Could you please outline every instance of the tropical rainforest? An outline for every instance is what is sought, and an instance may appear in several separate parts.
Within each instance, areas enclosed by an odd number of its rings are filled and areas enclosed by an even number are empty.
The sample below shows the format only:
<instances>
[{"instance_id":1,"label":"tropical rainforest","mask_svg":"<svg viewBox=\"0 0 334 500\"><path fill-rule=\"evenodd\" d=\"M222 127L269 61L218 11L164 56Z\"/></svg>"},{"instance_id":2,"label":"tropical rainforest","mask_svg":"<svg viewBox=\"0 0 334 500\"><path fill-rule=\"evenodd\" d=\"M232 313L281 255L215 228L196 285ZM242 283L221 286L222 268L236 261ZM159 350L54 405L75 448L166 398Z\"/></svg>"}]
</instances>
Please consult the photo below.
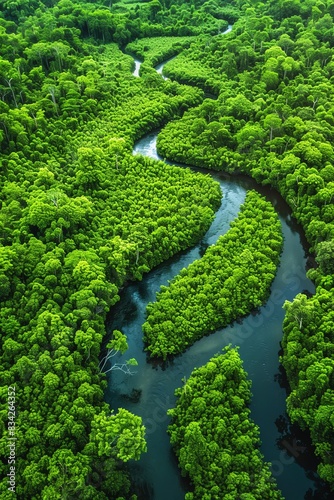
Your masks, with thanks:
<instances>
[{"instance_id":1,"label":"tropical rainforest","mask_svg":"<svg viewBox=\"0 0 334 500\"><path fill-rule=\"evenodd\" d=\"M281 360L290 385L286 406L292 422L309 431L319 460L318 473L334 490L334 358L334 153L333 149L334 7L330 0L280 0L182 1L172 0L92 2L81 0L0 0L0 79L1 211L0 216L1 440L1 498L38 499L78 498L89 499L137 498L126 464L146 451L145 429L141 418L122 408L113 413L104 401L106 354L126 350L126 341L119 331L107 342L106 315L129 280L140 280L149 270L198 241L207 231L222 200L219 186L210 176L132 155L133 143L147 132L162 127L157 146L163 158L235 174L242 173L279 191L303 228L315 260L308 274L317 287L312 297L301 294L285 304ZM217 327L246 314L265 300L279 260L282 241L277 216L268 202L252 191L228 233L169 285L148 308L144 333L154 355L176 354ZM178 395L177 407L172 411L171 438L183 471L188 473L195 489L189 498L233 498L240 477L240 498L280 498L258 451L258 431L249 417L250 388L237 351L230 349L193 373ZM8 440L16 434L15 462L15 494L8 487ZM230 451L215 463L210 458L221 450L212 433L213 426ZM133 54L143 60L139 78L133 77ZM165 81L152 66L176 55L164 68ZM231 422L237 422L239 437L226 432ZM218 471L227 466L224 484ZM201 411L191 402L196 396ZM222 36L230 23L233 31ZM246 469L251 458L254 469Z\"/></svg>"},{"instance_id":2,"label":"tropical rainforest","mask_svg":"<svg viewBox=\"0 0 334 500\"><path fill-rule=\"evenodd\" d=\"M248 407L251 397L250 383L241 361L238 351L227 347L224 353L211 358L208 363L200 368L194 369L189 379L185 380L183 387L176 390L177 403L174 409L168 411L173 420L168 429L183 474L189 474L195 490L186 494L186 500L221 500L250 499L258 500L267 499L278 500L283 499L271 474L269 464L265 462L258 449L260 442L258 428L249 417L250 411Z\"/></svg>"},{"instance_id":3,"label":"tropical rainforest","mask_svg":"<svg viewBox=\"0 0 334 500\"><path fill-rule=\"evenodd\" d=\"M249 191L237 219L231 223L229 231L218 239L217 243L209 247L202 258L193 262L190 266L182 271L168 287L163 287L157 297L157 301L147 306L147 322L142 326L151 356L159 356L165 359L168 354L177 354L205 334L227 325L233 320L244 315L263 303L268 293L269 286L274 278L282 245L280 223L272 205L254 191Z\"/></svg>"}]
</instances>

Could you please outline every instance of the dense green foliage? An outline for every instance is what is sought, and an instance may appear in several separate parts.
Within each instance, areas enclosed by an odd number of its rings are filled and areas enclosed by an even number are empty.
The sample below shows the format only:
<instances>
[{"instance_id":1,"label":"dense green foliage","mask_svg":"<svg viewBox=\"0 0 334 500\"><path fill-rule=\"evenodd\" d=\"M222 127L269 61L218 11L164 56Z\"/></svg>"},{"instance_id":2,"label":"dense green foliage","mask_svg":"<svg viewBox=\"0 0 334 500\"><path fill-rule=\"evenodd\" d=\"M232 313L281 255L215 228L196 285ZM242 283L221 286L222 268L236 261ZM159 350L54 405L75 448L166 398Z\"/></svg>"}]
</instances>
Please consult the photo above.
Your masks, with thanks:
<instances>
[{"instance_id":1,"label":"dense green foliage","mask_svg":"<svg viewBox=\"0 0 334 500\"><path fill-rule=\"evenodd\" d=\"M216 37L208 44L199 40L170 63L179 69L176 76L191 82L205 74L219 93L217 101L207 99L196 109L192 110L181 120L169 124L159 136L158 149L165 156L176 160L221 170L236 171L241 170L252 175L259 182L273 185L281 192L293 209L296 217L304 226L308 238L314 246L321 241L333 238L334 233L333 216L333 186L334 172L332 164L334 157L332 143L334 131L330 108L333 97L333 87L331 82L333 65L332 59L333 51L328 42L323 43L322 24L333 28L333 21L324 13L325 20L314 23L293 17L286 19L278 26L271 17L262 16L260 22L251 17L250 12L246 22L243 18L237 22L232 32L223 37ZM183 58L187 58L187 65L193 63L193 79L187 76L187 66L183 67ZM269 67L276 84L269 84L267 80ZM259 32L259 22L268 24L267 30ZM265 38L256 44L256 34Z\"/></svg>"},{"instance_id":2,"label":"dense green foliage","mask_svg":"<svg viewBox=\"0 0 334 500\"><path fill-rule=\"evenodd\" d=\"M28 1L20 0L13 4L5 0L0 1L2 17L11 23L11 28L15 27L15 23L29 32L37 40L40 35L35 32L34 27L43 30L42 37L52 34L55 39L70 39L74 29L80 31L83 37L91 37L104 43L113 41L124 47L127 43L137 38L156 36L186 36L207 33L215 34L219 30L224 29L228 23L237 19L240 13L235 1L226 1L222 2L197 0L193 2L183 3L172 0L165 0L161 3L157 0L153 0L146 2L117 2L113 3L107 0L106 4L94 2L86 2L82 0L55 0L44 2L37 0Z\"/></svg>"},{"instance_id":3,"label":"dense green foliage","mask_svg":"<svg viewBox=\"0 0 334 500\"><path fill-rule=\"evenodd\" d=\"M231 172L244 172L253 176L258 182L276 187L292 208L294 217L302 224L319 266L308 273L317 285L315 296L308 299L297 297L287 309L284 331L282 362L286 368L292 390L287 404L291 418L305 428L309 428L322 463L319 467L320 475L334 487L334 444L332 440L334 425L328 414L334 409L331 393L334 387L330 358L333 348L334 229L334 160L333 83L334 37L333 6L331 2L300 1L282 2L272 1L252 6L244 4L245 14L235 24L232 32L223 37L201 37L166 66L165 73L181 81L200 85L218 96L216 101L208 99L177 122L170 123L161 133L158 140L158 149L163 156L179 161ZM312 311L301 324L295 310ZM325 383L315 380L313 375L319 371L327 374Z\"/></svg>"},{"instance_id":4,"label":"dense green foliage","mask_svg":"<svg viewBox=\"0 0 334 500\"><path fill-rule=\"evenodd\" d=\"M144 61L152 66L155 66L159 63L177 54L184 48L190 45L194 37L155 37L153 38L147 38L139 39L127 45L126 49L129 53L133 54L141 60Z\"/></svg>"},{"instance_id":5,"label":"dense green foliage","mask_svg":"<svg viewBox=\"0 0 334 500\"><path fill-rule=\"evenodd\" d=\"M282 345L284 350L283 365L287 373L291 388L291 392L287 399L287 408L292 421L298 423L302 429L310 429L312 440L315 446L316 454L322 458L318 469L321 477L333 485L334 469L332 453L334 420L333 414L334 396L334 337L333 333L334 311L334 290L318 287L316 295L309 299L301 293L291 302L285 302L286 315L284 323L284 336Z\"/></svg>"},{"instance_id":6,"label":"dense green foliage","mask_svg":"<svg viewBox=\"0 0 334 500\"><path fill-rule=\"evenodd\" d=\"M318 472L334 487L331 353L333 348L334 208L333 50L334 10L331 2L293 0L264 2L197 0L193 2L160 1L100 3L81 0L15 1L0 0L0 136L1 154L0 277L2 349L0 363L3 384L16 387L17 463L17 498L114 498L131 495L130 481L123 471L124 463L146 449L141 419L121 410L114 416L103 401L104 376L99 373L98 358L105 331L105 314L118 299L118 291L128 279L138 279L153 266L196 241L206 231L221 197L216 183L207 178L130 155L133 142L150 129L161 126L202 101L203 91L163 79L148 67L168 51L160 48L162 38L135 47L150 47L150 57L140 79L132 77L133 59L121 52L129 42L150 37L194 37L194 42L165 69L180 82L195 84L217 95L217 101L208 100L166 128L158 142L163 155L198 165L249 173L259 182L271 184L282 193L303 227L315 253L319 268L309 271L318 288L314 298L298 297L286 307L283 360L293 389L287 405L292 419L309 428L322 462ZM13 498L7 487L7 392L2 390L1 437L1 498ZM232 34L219 36L229 23L235 23ZM313 373L321 373L313 388Z\"/></svg>"},{"instance_id":7,"label":"dense green foliage","mask_svg":"<svg viewBox=\"0 0 334 500\"><path fill-rule=\"evenodd\" d=\"M14 8L2 2L0 61L0 141L1 145L0 290L1 299L0 322L2 341L0 368L2 373L1 432L0 448L2 479L0 485L0 498L14 497L8 489L8 419L7 386L15 387L16 459L16 498L68 498L107 499L132 496L132 489L123 464L131 459L137 460L146 447L141 419L122 409L114 415L103 401L105 378L100 372L98 359L105 332L106 312L119 300L118 291L128 279L140 279L144 273L176 252L193 244L209 227L221 198L219 185L208 177L160 164L131 154L133 142L153 127L160 126L202 100L202 91L146 75L140 79L132 77L133 59L122 53L115 43L98 45L102 41L125 43L136 36L137 21L130 21L131 16L97 9L96 5L62 0L46 6L31 2Z\"/></svg>"},{"instance_id":8,"label":"dense green foliage","mask_svg":"<svg viewBox=\"0 0 334 500\"><path fill-rule=\"evenodd\" d=\"M83 470L82 484L87 486L91 474L104 470L103 460L98 461L94 449L88 443L92 421L104 406L97 360L104 331L105 312L118 300L117 290L128 278L140 279L143 273L181 249L195 242L207 229L213 217L213 210L220 202L220 190L211 179L197 176L186 170L181 172L172 167L165 169L149 160L127 156L120 158L99 148L79 148L76 172L66 186L55 181L52 172L45 168L33 176L31 185L24 173L26 192L13 182L4 184L4 211L13 215L6 220L4 244L1 248L1 289L3 300L0 319L3 338L2 374L4 383L16 385L19 411L17 422L21 435L18 453L19 475L24 478L17 490L18 497L33 496L45 486L44 497L49 499L49 463L44 456L51 457L60 448L87 454L87 468ZM123 481L114 482L112 476L102 485L109 495L127 490ZM6 452L4 435L2 453ZM81 492L81 487L70 492ZM69 480L65 474L64 485Z\"/></svg>"},{"instance_id":9,"label":"dense green foliage","mask_svg":"<svg viewBox=\"0 0 334 500\"><path fill-rule=\"evenodd\" d=\"M209 247L202 258L197 260L181 271L168 287L163 286L157 297L157 301L147 305L147 321L143 324L144 337L151 355L165 358L169 354L175 354L180 352L204 335L228 324L233 320L246 314L263 303L268 294L268 290L275 274L283 241L278 218L272 205L254 191L249 191L237 219L231 223L231 227L227 233L219 238L216 244Z\"/></svg>"},{"instance_id":10,"label":"dense green foliage","mask_svg":"<svg viewBox=\"0 0 334 500\"><path fill-rule=\"evenodd\" d=\"M189 2L182 2L170 0L155 0L139 2L128 1L124 0L113 5L110 12L121 13L138 26L140 26L140 30L137 29L136 36L140 38L144 37L165 36L191 36L203 33L215 34L221 30L226 29L228 22L232 22L239 17L240 13L235 1L224 0L223 2L196 0Z\"/></svg>"},{"instance_id":11,"label":"dense green foliage","mask_svg":"<svg viewBox=\"0 0 334 500\"><path fill-rule=\"evenodd\" d=\"M248 407L251 398L250 385L237 351L233 349L227 349L224 354L211 358L207 364L194 370L182 388L177 389L175 393L178 398L174 409L168 410L173 420L168 429L183 475L189 475L194 491L185 495L186 500L234 500L238 498L246 500L281 499L283 498L277 490L276 483L270 472L269 464L263 461L263 457L259 451L260 441L258 428L250 418L250 411Z\"/></svg>"}]
</instances>

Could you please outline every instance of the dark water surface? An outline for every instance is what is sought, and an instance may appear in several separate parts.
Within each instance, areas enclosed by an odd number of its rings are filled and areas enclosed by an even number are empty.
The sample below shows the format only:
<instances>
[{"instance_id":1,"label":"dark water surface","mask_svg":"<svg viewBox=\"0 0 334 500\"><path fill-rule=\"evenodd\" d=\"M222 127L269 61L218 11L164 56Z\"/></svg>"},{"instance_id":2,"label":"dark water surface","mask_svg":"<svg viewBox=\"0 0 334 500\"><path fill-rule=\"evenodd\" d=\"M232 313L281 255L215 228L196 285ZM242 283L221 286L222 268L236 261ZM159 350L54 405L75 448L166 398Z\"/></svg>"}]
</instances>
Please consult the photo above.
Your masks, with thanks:
<instances>
[{"instance_id":1,"label":"dark water surface","mask_svg":"<svg viewBox=\"0 0 334 500\"><path fill-rule=\"evenodd\" d=\"M181 478L175 457L172 452L166 431L169 420L165 412L175 404L174 390L181 385L183 376L189 377L193 368L204 364L228 343L240 346L240 354L252 384L251 416L260 428L262 444L261 450L266 460L273 463L272 471L286 500L321 499L330 498L324 489L320 491L316 484L317 476L309 471L314 465L312 452L303 435L291 426L285 411L286 391L284 387L278 359L284 313L282 306L285 300L292 300L297 293L305 291L314 292L314 285L305 276L306 254L306 242L301 230L291 217L291 211L279 194L272 189L259 186L251 179L245 176L234 177L210 171L210 175L219 182L223 193L223 201L209 230L196 246L175 256L146 275L141 282L130 284L123 290L120 302L111 309L108 330L120 329L128 336L129 350L118 361L135 357L139 363L134 376L127 376L120 372L109 373L109 386L106 397L112 408L123 407L142 417L147 430L148 452L132 467L135 480L142 486L142 499L167 500L182 500L188 489L187 482ZM183 354L175 357L173 361L160 365L155 362L148 362L142 340L142 325L145 320L145 311L147 303L155 300L156 292L190 263L201 256L207 246L214 243L220 235L228 231L229 223L236 218L247 189L255 189L266 196L273 204L280 217L284 239L284 248L276 277L272 285L270 298L266 304L247 317L198 341ZM159 160L156 150L156 131L146 136L135 145L134 154L143 154Z\"/></svg>"}]
</instances>

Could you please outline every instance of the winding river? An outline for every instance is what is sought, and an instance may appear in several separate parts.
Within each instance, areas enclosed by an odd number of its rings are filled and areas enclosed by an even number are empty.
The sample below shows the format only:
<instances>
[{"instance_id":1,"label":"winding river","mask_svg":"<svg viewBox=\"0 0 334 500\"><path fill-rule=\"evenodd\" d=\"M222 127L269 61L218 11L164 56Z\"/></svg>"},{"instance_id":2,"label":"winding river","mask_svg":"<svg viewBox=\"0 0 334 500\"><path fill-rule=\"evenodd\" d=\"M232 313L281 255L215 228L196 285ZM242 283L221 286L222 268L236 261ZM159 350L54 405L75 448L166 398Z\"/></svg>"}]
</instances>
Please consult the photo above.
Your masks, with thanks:
<instances>
[{"instance_id":1,"label":"winding river","mask_svg":"<svg viewBox=\"0 0 334 500\"><path fill-rule=\"evenodd\" d=\"M282 306L285 300L292 300L296 294L303 291L314 293L314 285L306 277L307 245L301 229L291 217L291 211L280 195L272 189L259 186L255 181L245 176L231 176L197 168L193 170L207 172L220 183L223 196L222 204L209 230L198 244L187 251L182 252L160 265L145 276L142 281L130 284L122 290L120 302L113 307L109 315L108 330L121 329L128 337L129 350L117 362L134 357L139 361L135 374L129 377L121 372L109 373L106 400L115 411L121 407L141 416L146 427L148 450L138 462L131 464L131 470L138 492L139 498L145 500L181 500L189 489L187 481L182 478L166 432L169 421L166 411L175 404L174 390L181 385L183 376L188 377L193 369L204 364L228 343L240 346L239 352L252 383L251 416L260 429L262 444L261 450L266 460L272 462L272 471L286 500L321 499L330 498L312 470L314 466L313 454L305 436L297 432L290 423L285 411L286 390L278 359L284 313ZM279 214L284 236L284 247L276 277L272 285L270 298L266 304L244 319L201 339L184 353L168 363L149 362L143 349L142 328L147 303L155 300L155 296L161 285L165 285L183 268L202 255L206 247L214 243L220 235L227 231L230 223L237 215L247 189L255 189L270 200ZM156 150L156 131L139 140L134 149L134 154L142 154L160 160Z\"/></svg>"}]
</instances>

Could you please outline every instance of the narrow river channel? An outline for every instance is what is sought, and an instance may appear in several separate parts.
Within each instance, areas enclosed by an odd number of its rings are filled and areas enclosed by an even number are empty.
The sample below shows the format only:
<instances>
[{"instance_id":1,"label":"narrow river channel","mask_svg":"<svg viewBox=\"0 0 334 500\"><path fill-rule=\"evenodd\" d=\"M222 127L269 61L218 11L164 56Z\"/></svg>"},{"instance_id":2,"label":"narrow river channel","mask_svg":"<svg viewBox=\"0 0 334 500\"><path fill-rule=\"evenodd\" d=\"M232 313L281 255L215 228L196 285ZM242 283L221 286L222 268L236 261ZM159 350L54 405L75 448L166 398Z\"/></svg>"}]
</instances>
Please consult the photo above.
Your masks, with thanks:
<instances>
[{"instance_id":1,"label":"narrow river channel","mask_svg":"<svg viewBox=\"0 0 334 500\"><path fill-rule=\"evenodd\" d=\"M113 307L109 314L108 331L120 329L127 335L129 348L125 355L120 357L117 362L134 357L138 362L134 376L127 376L120 372L109 373L106 400L115 411L121 406L142 417L147 433L148 452L142 455L140 461L131 465L133 477L138 487L139 498L144 500L182 500L190 487L181 476L166 433L169 420L165 412L175 404L174 390L181 385L183 376L188 377L193 369L204 364L227 344L237 345L246 370L252 382L251 416L260 429L262 444L261 450L266 460L272 462L272 471L286 500L323 499L330 498L311 468L313 464L311 451L293 432L285 411L286 390L282 385L279 366L279 354L284 312L282 306L285 300L292 300L298 292L314 293L314 285L306 277L306 242L301 230L291 217L291 210L277 192L267 187L262 187L246 176L229 176L224 174L196 168L192 170L207 172L220 183L223 195L222 204L209 230L196 246L175 256L148 273L141 282L129 284L122 292L120 302ZM142 341L142 325L145 320L146 303L153 301L161 285L166 285L183 268L202 255L208 245L214 244L218 237L227 231L230 223L237 215L248 189L256 189L271 201L280 217L284 239L284 247L278 271L271 288L271 294L267 303L249 316L198 341L183 354L164 364L148 361ZM161 160L156 151L156 131L139 140L134 149L134 154L142 154Z\"/></svg>"}]
</instances>

